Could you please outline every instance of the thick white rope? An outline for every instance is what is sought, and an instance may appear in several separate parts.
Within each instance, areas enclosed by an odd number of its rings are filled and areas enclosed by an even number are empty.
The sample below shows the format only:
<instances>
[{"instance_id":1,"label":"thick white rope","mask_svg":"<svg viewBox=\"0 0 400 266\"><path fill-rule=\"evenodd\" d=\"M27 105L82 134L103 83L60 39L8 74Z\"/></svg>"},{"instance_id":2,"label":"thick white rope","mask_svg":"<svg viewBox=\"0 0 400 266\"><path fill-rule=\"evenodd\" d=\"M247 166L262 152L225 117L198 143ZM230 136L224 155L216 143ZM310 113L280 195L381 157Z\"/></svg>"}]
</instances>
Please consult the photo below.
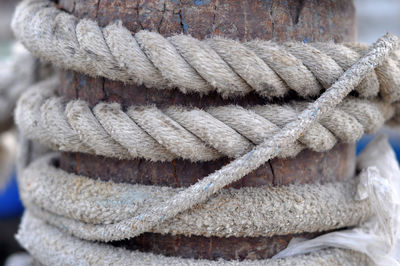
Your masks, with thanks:
<instances>
[{"instance_id":1,"label":"thick white rope","mask_svg":"<svg viewBox=\"0 0 400 266\"><path fill-rule=\"evenodd\" d=\"M368 201L356 201L354 197L359 179L356 178L350 182L341 182L322 184L293 185L280 187L249 187L238 189L223 189L202 204L165 221L150 231L160 233L227 237L250 237L294 234L306 232L319 232L359 225L373 214ZM184 188L122 184L117 184L93 179L68 173L60 169L55 168L51 162L55 159L54 155L44 157L34 162L20 173L19 178L20 194L25 206L36 216L72 234L76 235L90 224L103 225L102 235L114 233L109 229L110 225L140 214L148 208L164 202L169 198L184 190ZM93 234L89 240L96 240L100 237Z\"/></svg>"},{"instance_id":2,"label":"thick white rope","mask_svg":"<svg viewBox=\"0 0 400 266\"><path fill-rule=\"evenodd\" d=\"M376 68L375 72L377 76L380 83L380 93L383 98L387 101L392 102L398 101L400 98L400 92L398 88L400 87L400 75L397 74L400 68L400 59L398 51L394 51L391 57L387 57L381 65L380 67ZM347 46L361 54L365 53L370 48L366 45L357 43L348 43Z\"/></svg>"},{"instance_id":3,"label":"thick white rope","mask_svg":"<svg viewBox=\"0 0 400 266\"><path fill-rule=\"evenodd\" d=\"M236 181L279 153L279 150L292 144L310 128L320 117L333 110L360 81L387 57L390 53L398 45L398 38L388 35L378 41L375 45L373 49L369 52L346 72L335 84L318 98L315 102L310 104L298 115L298 119L286 124L283 129L257 146L250 152L230 163L214 173L204 178L195 184L169 198L163 202L145 209L140 215L135 215L127 219L109 225L111 234L107 234L102 225L92 225L82 224L83 230L76 234L79 238L90 239L94 235L99 236L98 240L108 241L118 239L130 238L150 230L163 222L192 207L207 200L212 195L232 182ZM51 94L51 90L45 93Z\"/></svg>"},{"instance_id":4,"label":"thick white rope","mask_svg":"<svg viewBox=\"0 0 400 266\"><path fill-rule=\"evenodd\" d=\"M163 109L152 106L131 106L125 113L117 103L99 103L91 110L86 102L79 100L65 101L53 94L58 84L54 79L36 85L22 96L18 102L15 114L16 123L24 135L41 143L56 147L61 151L82 152L111 157L130 159L140 157L154 161L163 161L178 158L188 159L192 161L209 161L224 156L236 158L251 150L254 146L273 135L290 122L296 120L298 114L311 103L307 101L290 103L285 105L269 104L244 108L239 106L232 105L213 107L202 109L174 106ZM373 133L394 115L394 109L392 105L377 101L349 97L309 128L300 138L291 145L281 149L277 155L282 158L294 156L305 148L320 152L329 150L339 141L353 144L365 133Z\"/></svg>"},{"instance_id":5,"label":"thick white rope","mask_svg":"<svg viewBox=\"0 0 400 266\"><path fill-rule=\"evenodd\" d=\"M93 260L100 259L101 263L123 263L122 265L135 265L172 263L179 265L185 265L194 263L207 263L211 265L216 265L229 263L234 265L239 264L285 265L289 263L303 263L302 257L309 263L314 262L318 265L330 265L329 263L344 265L374 265L372 261L378 265L397 265L394 254L398 239L400 203L398 194L400 190L399 167L394 154L386 138L380 137L371 142L358 158L358 169L363 169L361 173L361 181L357 189L357 193L352 193L351 197L355 197L362 202L369 201L375 210L374 216L366 222L360 222L359 227L326 234L311 240L300 240L294 239L287 248L272 259L257 261L210 261L173 258L117 248L107 245L84 241L66 234L68 224L50 222L60 229L44 224L47 219L46 215L39 214L40 219L35 218L36 214L32 216L32 211L37 213L33 206L29 205L17 237L21 244L42 263L54 265L77 262L83 263L96 264ZM54 181L61 177L61 183L54 182L55 186L70 182L75 184L71 198L78 198L82 192L95 195L99 192L88 189L94 187L95 180L80 181L70 175L64 182L63 177L46 165L52 157L47 156L27 168L31 170L45 173L50 169L50 174L45 174L44 179L53 179L48 175L54 175ZM115 184L110 186L104 185L96 188L105 191L100 194L112 194L112 189L116 188L124 193L124 187ZM29 186L38 187L34 173L32 182L29 182L32 175L21 180ZM344 248L348 251L335 249L334 253L339 257L331 257L329 247ZM57 202L58 192L52 196L47 195L46 199L51 198ZM117 259L109 255L108 250L114 254L118 254ZM324 198L331 198L331 193L327 193ZM317 208L311 208L310 211L319 212ZM91 201L83 200L84 204ZM134 197L139 195L137 190ZM45 187L49 183L40 185ZM41 172L39 167L44 167ZM82 205L77 208L82 210ZM104 201L104 195L100 197ZM298 254L310 254L300 256ZM49 189L53 189L50 184Z\"/></svg>"},{"instance_id":6,"label":"thick white rope","mask_svg":"<svg viewBox=\"0 0 400 266\"><path fill-rule=\"evenodd\" d=\"M194 266L207 265L258 265L279 266L300 265L298 266L315 265L326 265L331 266L342 265L346 266L361 265L373 265L372 261L366 256L360 253L349 250L333 249L329 249L313 253L309 255L302 255L284 259L270 259L254 261L247 260L243 261L230 261L222 260L214 261L177 258L136 251L129 251L123 248L117 248L109 245L81 240L64 233L56 228L49 225L31 215L28 210L24 215L17 238L24 248L28 250L39 262L45 265L136 265L144 266L158 265L190 265Z\"/></svg>"},{"instance_id":7,"label":"thick white rope","mask_svg":"<svg viewBox=\"0 0 400 266\"><path fill-rule=\"evenodd\" d=\"M216 154L223 154L232 157L242 156L191 186L156 204L148 206L138 214L108 225L107 232L101 224L86 224L70 219L70 225L83 230L71 232L80 238L89 239L95 235L97 240L107 241L134 237L153 228L198 204L202 203L219 190L244 176L298 141L299 145L307 144L308 131L319 125L332 135L335 127L333 122L338 115L324 122L328 114L335 113L334 108L356 87L361 97L375 97L379 91L385 101L392 103L398 101L398 53L389 54L399 45L396 37L388 35L378 41L367 54L363 46L349 44L346 48L330 44L333 48L317 48L323 44L308 45L296 43L288 43L281 46L268 42L241 43L221 38L199 41L187 36L174 36L167 39L158 34L144 31L132 35L119 23L100 29L94 21L77 19L59 10L46 0L26 0L19 6L12 24L18 37L33 52L46 60L58 62L60 66L83 72L95 76L100 75L107 78L139 83L158 88L177 87L184 92L197 92L203 94L216 90L224 96L241 95L254 91L265 97L284 96L290 88L302 96L314 96L319 94L323 88L328 89L316 101L307 105L300 103L290 110L285 109L285 123L269 122L280 129L263 138L260 144L244 155L254 144L249 136L244 138L241 132L228 124L240 123L231 118L222 123L224 117L217 119L206 110L185 110L173 108L161 111L154 108L140 107L131 108L124 114L117 105L100 105L91 111L85 103L73 101L63 108L62 99L52 97L52 90L32 95L43 104L38 109L57 109L55 117L44 111L39 117L33 112L27 113L30 118L26 131L39 137L43 132L53 148L60 148L57 142L63 143L61 134L54 142L47 128L69 130L66 136L77 150L101 154L107 150L112 150L112 158L124 153L133 153L119 144L124 141L131 145L136 145L130 139L118 134L110 138L107 131L114 132L116 128L111 120L102 116L102 112L115 115L123 122L132 120L127 129L145 128L141 135L150 134L154 145L165 143L165 132L158 132L146 122L150 118L161 124L178 128L177 132L194 141L201 138L198 148L207 155L202 160L213 159ZM232 137L237 145L225 146L212 137L215 132ZM378 101L376 107L384 121L396 111ZM350 115L366 130L366 121L374 116L363 116L360 108ZM279 55L298 66L294 69L284 67L280 61L267 59L268 55ZM172 150L172 144L159 148L180 157L183 149ZM50 121L58 121L65 110L66 118L56 127L47 126ZM271 114L258 107L250 111L265 119L260 113ZM50 221L52 214L44 211L39 216ZM28 108L37 109L34 102L25 100ZM43 124L31 123L40 120L43 115ZM35 205L28 206L38 214L40 209L34 210ZM204 127L204 121L212 125ZM216 106L216 115L221 114ZM343 106L351 106L344 101ZM309 139L315 145L316 141Z\"/></svg>"},{"instance_id":8,"label":"thick white rope","mask_svg":"<svg viewBox=\"0 0 400 266\"><path fill-rule=\"evenodd\" d=\"M131 82L161 89L178 87L182 92L197 92L203 94L215 90L224 96L243 95L253 91L265 97L282 97L291 89L304 97L318 95L322 90L328 88L352 65L364 54L365 50L332 43L306 44L294 43L278 44L267 41L254 41L243 43L218 37L201 41L186 35L177 35L166 38L155 32L141 31L133 35L118 22L101 29L96 22L85 19L79 20L73 16L58 9L49 0L25 0L18 6L12 22L12 27L17 38L35 55L58 66L95 76L102 76L110 79ZM356 89L361 97L374 97L381 91L385 95L391 95L391 101L400 99L400 93L393 94L391 88L398 88L400 84L400 69L394 59L387 58L385 62L376 68L376 74L372 71L365 76Z\"/></svg>"}]
</instances>

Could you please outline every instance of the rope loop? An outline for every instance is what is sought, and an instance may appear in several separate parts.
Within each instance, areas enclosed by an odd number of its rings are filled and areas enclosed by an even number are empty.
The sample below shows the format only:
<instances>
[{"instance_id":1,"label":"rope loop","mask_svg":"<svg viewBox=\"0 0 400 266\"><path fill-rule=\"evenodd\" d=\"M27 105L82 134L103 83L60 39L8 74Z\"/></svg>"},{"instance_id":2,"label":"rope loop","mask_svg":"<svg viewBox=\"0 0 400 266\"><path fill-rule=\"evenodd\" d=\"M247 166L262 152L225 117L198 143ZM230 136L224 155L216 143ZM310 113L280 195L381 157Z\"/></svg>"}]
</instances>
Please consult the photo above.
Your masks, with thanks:
<instances>
[{"instance_id":1,"label":"rope loop","mask_svg":"<svg viewBox=\"0 0 400 266\"><path fill-rule=\"evenodd\" d=\"M54 166L54 155L44 157L24 166L20 173L21 194L27 209L18 238L44 263L58 263L64 259L72 264L82 258L93 263L93 257L82 255L76 248L101 256L112 251L124 257L115 259L125 263L127 258L140 259L144 255L139 252L130 253L107 245L82 241L87 240L104 242L132 238L146 232L215 236L264 236L336 229L349 226L361 226L367 220L377 214L370 199L356 200L354 196L358 181L340 183L233 189L225 188L275 157L293 157L305 148L320 152L329 150L338 142L355 142L365 133L373 133L384 124L398 122L400 91L399 39L388 33L370 47L356 44L312 43L289 42L281 44L259 40L240 42L219 37L199 40L186 35L177 35L166 38L155 32L143 31L132 34L119 21L103 28L93 21L85 19L80 20L56 7L48 0L24 0L17 8L12 24L15 35L33 54L60 67L80 72L94 77L101 76L109 79L135 83L158 89L178 88L182 93L196 93L203 95L216 91L225 98L242 96L254 92L267 99L283 98L292 91L298 95L300 100L277 104L251 106L225 105L200 109L181 106L160 107L155 105L133 106L124 109L117 103L100 102L92 108L83 100L66 100L55 93L59 82L55 77L34 85L19 98L15 113L16 124L25 136L60 151L80 152L122 159L144 158L153 161L169 161L180 158L196 161L210 161L222 157L232 158L231 162L187 188L176 188L108 183L66 173ZM367 256L336 249L313 252L307 259L321 263L320 255L335 263L368 261ZM390 233L391 240L397 239L397 219L389 219L382 230ZM383 207L383 198L396 199L394 190L377 198ZM274 265L294 262L290 259L263 261ZM168 259L150 255L147 261L166 263ZM68 247L64 255L57 244L58 240ZM181 263L196 263L175 258L169 261ZM38 252L37 245L44 247L45 256ZM395 200L385 207L397 209ZM368 160L360 162L363 166L373 167ZM382 170L384 164L378 160L374 163ZM390 241L387 250L391 250L395 241ZM48 247L48 243L56 243L56 248ZM375 254L386 256L386 250ZM389 217L390 211L385 210L385 215ZM296 218L305 215L301 222ZM374 177L380 177L377 170Z\"/></svg>"},{"instance_id":2,"label":"rope loop","mask_svg":"<svg viewBox=\"0 0 400 266\"><path fill-rule=\"evenodd\" d=\"M100 76L129 83L142 84L150 88L164 89L169 88L178 88L184 93L194 93L207 94L215 90L225 98L245 95L253 91L265 98L283 97L292 90L302 97L308 99L316 96L327 89L368 51L370 47L353 44L316 43L308 44L291 42L282 44L259 40L242 43L220 37L214 37L201 41L187 35L176 35L166 38L157 33L143 30L132 35L119 21L102 28L96 22L85 19L79 20L72 15L58 9L48 0L25 0L17 8L12 23L13 30L18 39L35 55L60 67L77 71L95 77ZM376 97L380 93L388 101L393 102L400 99L400 94L397 89L400 85L400 68L397 55L391 55L373 71L365 75L355 89L362 98Z\"/></svg>"}]
</instances>

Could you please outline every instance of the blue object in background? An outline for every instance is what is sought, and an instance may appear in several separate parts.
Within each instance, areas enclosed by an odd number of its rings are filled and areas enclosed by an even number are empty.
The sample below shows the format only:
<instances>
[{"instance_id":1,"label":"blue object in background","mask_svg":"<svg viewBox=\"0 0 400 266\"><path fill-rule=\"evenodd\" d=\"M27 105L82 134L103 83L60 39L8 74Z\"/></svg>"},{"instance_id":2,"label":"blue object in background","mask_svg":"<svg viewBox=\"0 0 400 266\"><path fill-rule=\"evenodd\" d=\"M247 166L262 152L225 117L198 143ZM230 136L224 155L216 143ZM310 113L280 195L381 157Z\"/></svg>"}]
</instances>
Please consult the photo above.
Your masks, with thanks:
<instances>
[{"instance_id":1,"label":"blue object in background","mask_svg":"<svg viewBox=\"0 0 400 266\"><path fill-rule=\"evenodd\" d=\"M22 214L23 210L23 208L19 195L18 191L18 187L16 179L16 175L15 171L14 171L10 180L7 185L4 189L0 190L0 219L5 219L18 217Z\"/></svg>"},{"instance_id":2,"label":"blue object in background","mask_svg":"<svg viewBox=\"0 0 400 266\"><path fill-rule=\"evenodd\" d=\"M15 170L6 188L0 191L0 220L5 219L19 217L22 213L24 209L21 202L18 191L18 187L16 179L16 175ZM356 154L358 155L368 144L376 135L365 135L361 140L357 142L356 147ZM400 138L391 136L389 139L389 141L393 148L396 154L398 160L400 161Z\"/></svg>"},{"instance_id":3,"label":"blue object in background","mask_svg":"<svg viewBox=\"0 0 400 266\"><path fill-rule=\"evenodd\" d=\"M363 137L357 142L356 147L356 154L358 155L368 144L368 143L376 137L376 135L366 135ZM400 161L400 139L398 136L394 137L393 136L389 136L389 142L391 145L396 155L398 161Z\"/></svg>"}]
</instances>

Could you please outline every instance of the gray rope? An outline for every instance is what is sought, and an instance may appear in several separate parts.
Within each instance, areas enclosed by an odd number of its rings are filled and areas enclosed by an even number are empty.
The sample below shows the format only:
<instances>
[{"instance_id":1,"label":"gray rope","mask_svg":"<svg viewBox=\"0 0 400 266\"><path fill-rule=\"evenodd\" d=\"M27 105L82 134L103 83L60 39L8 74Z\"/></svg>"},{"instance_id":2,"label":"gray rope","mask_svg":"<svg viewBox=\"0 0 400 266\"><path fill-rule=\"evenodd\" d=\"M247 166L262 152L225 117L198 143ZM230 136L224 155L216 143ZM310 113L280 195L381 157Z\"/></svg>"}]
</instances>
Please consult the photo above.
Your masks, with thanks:
<instances>
[{"instance_id":1,"label":"gray rope","mask_svg":"<svg viewBox=\"0 0 400 266\"><path fill-rule=\"evenodd\" d=\"M237 158L249 151L256 145L275 134L288 123L296 120L298 115L311 103L306 101L281 105L271 104L246 108L232 105L200 109L174 106L161 110L154 106L131 106L126 112L122 111L120 105L115 103L99 103L91 111L86 102L75 100L65 103L62 98L54 96L54 89L57 85L57 80L50 80L39 84L29 90L19 100L15 113L16 122L23 134L30 138L64 151L81 152L127 159L141 157L154 161L161 161L182 158L194 161L208 161L224 156ZM352 143L358 140L365 133L372 133L381 127L394 113L394 108L390 105L370 100L349 97L312 126L295 142L279 151L278 156L283 158L294 156L306 147L318 152L330 150L338 141Z\"/></svg>"},{"instance_id":2,"label":"gray rope","mask_svg":"<svg viewBox=\"0 0 400 266\"><path fill-rule=\"evenodd\" d=\"M191 235L196 235L226 237L234 236L239 237L251 237L293 234L305 232L319 232L357 225L371 217L373 213L368 201L358 201L354 199L358 182L358 177L350 182L341 182L322 184L293 185L280 187L265 186L256 188L250 187L239 189L223 189L204 203L195 208L180 214L164 222L151 230L152 232ZM105 235L113 233L109 225L119 222L132 216L139 215L147 208L164 202L169 198L184 190L184 188L174 188L158 186L119 184L90 179L86 177L70 174L53 166L52 163L56 157L52 156L43 157L37 160L20 173L19 178L20 195L28 209L36 216L74 235L79 235L81 231L94 224L98 226L102 224L104 229L100 238L104 240ZM90 240L99 240L99 235L92 235ZM300 222L299 217L303 217Z\"/></svg>"},{"instance_id":3,"label":"gray rope","mask_svg":"<svg viewBox=\"0 0 400 266\"><path fill-rule=\"evenodd\" d=\"M197 92L205 95L214 89L224 96L243 95L253 91L265 97L282 97L290 90L294 90L301 96L305 97L318 95L322 89L327 89L352 65L365 53L364 49L350 48L339 44L327 43L309 44L289 43L281 45L267 41L255 41L243 43L218 37L200 41L186 35L176 35L166 39L156 32L141 31L133 35L118 22L101 29L96 22L85 19L80 20L56 8L47 0L24 0L17 8L12 24L15 35L35 55L58 66L81 72L93 76L102 76L110 79L131 82L161 89L178 87L183 92ZM383 64L376 69L376 74L372 72L368 74L356 89L362 97L374 97L380 91L385 95L392 95L395 91L390 88L397 88L400 71L396 64L397 57L393 55L395 59L387 58ZM397 95L389 100L396 101Z\"/></svg>"},{"instance_id":4,"label":"gray rope","mask_svg":"<svg viewBox=\"0 0 400 266\"><path fill-rule=\"evenodd\" d=\"M191 186L159 202L146 206L138 213L110 224L89 224L65 217L59 217L28 202L27 207L49 222L55 221L50 217L69 226L66 230L80 238L108 241L133 237L157 227L208 200L218 191L223 195L222 188L239 179L274 157L293 153L290 146L297 146L299 151L305 146L323 150L333 146L337 137L356 139L364 131L373 130L397 112L398 89L397 85L398 67L398 39L390 34L382 38L367 52L361 45L350 44L345 47L332 44L328 47L317 48L323 44L308 45L296 43L287 43L280 45L265 41L241 43L221 38L214 38L201 41L182 35L165 38L156 33L142 31L133 35L119 23L114 24L102 29L94 21L80 20L55 8L48 0L26 0L19 5L13 21L13 28L18 38L35 54L60 66L95 76L99 75L111 79L137 83L161 89L177 87L183 92L194 92L205 94L215 90L225 97L244 94L254 91L265 97L282 97L291 89L304 97L315 96L327 90L313 103L299 102L286 106L268 105L247 110L233 106L215 107L209 111L176 107L160 110L154 107L132 107L123 113L118 105L99 104L92 111L84 101L73 101L64 104L62 99L53 96L57 83L53 80L45 81L44 90L36 89L21 98L17 115L21 127L31 138L38 139L57 149L70 149L121 158L145 153L141 150L153 150L152 145L167 151L155 159L147 154L151 160L167 160L175 156L195 160L210 160L223 155L237 158L230 163ZM242 125L247 121L227 117L223 110L236 112L264 126L260 134L252 133L245 135L250 129ZM361 101L357 99L343 100L355 87L361 97L376 97L379 92L384 101L378 100ZM138 135L150 141L142 145L123 134L126 130L137 131L142 130ZM336 130L335 121L352 121L346 129ZM199 151L198 158L192 158L190 148ZM279 60L266 59L267 55L281 55ZM297 68L285 67L285 58ZM270 112L281 112L281 117L272 117ZM82 247L78 239L71 239L74 244ZM28 236L25 243L34 243L33 238ZM376 110L366 114L362 110L371 110L372 105ZM230 140L225 144L216 135ZM124 126L122 134L118 132L119 126ZM66 249L76 253L74 246ZM357 137L351 136L347 130L351 130ZM68 243L69 239L56 235ZM173 145L180 138L181 144ZM96 248L92 243L88 248ZM375 75L371 74L376 67Z\"/></svg>"},{"instance_id":5,"label":"gray rope","mask_svg":"<svg viewBox=\"0 0 400 266\"><path fill-rule=\"evenodd\" d=\"M95 225L82 224L83 230L76 232L79 238L90 239L95 235L101 240L106 241L117 239L131 238L158 226L164 221L172 218L196 205L204 202L227 185L241 178L278 154L281 149L291 145L309 129L322 117L331 112L361 80L386 58L398 44L398 38L387 34L375 44L373 49L342 75L335 84L319 97L315 102L311 103L297 115L297 118L284 125L282 129L261 143L248 153L234 160L214 173L204 178L193 185L181 191L162 202L153 206L149 206L138 215L134 215L121 221L108 225L108 231L104 231L104 225ZM93 131L88 134L98 133L102 126L95 120L89 120L93 113L82 112L85 108L81 101L75 101L66 108L67 113L77 121L81 121L92 124ZM48 81L48 89L41 93L37 91L30 96L40 102L52 95L54 81ZM41 134L42 130L39 123L33 123L25 131L34 134ZM24 97L20 100L35 110L35 104ZM92 138L101 141L105 141L104 135L100 133ZM25 115L38 121L34 111ZM79 112L70 112L75 108ZM74 219L71 223L78 223Z\"/></svg>"},{"instance_id":6,"label":"gray rope","mask_svg":"<svg viewBox=\"0 0 400 266\"><path fill-rule=\"evenodd\" d=\"M220 260L216 261L187 259L157 255L150 253L135 251L129 251L123 248L117 248L101 243L93 243L76 238L64 233L56 228L47 224L39 219L35 218L31 213L27 212L24 216L17 237L18 241L38 260L45 265L141 265L166 265L189 265L193 266L208 265L214 266L219 265L250 265L284 266L295 265L303 266L310 265L326 265L331 266L341 265L345 266L362 265L373 265L372 261L366 256L360 253L349 250L337 249L328 249L311 253L307 255L301 255L284 259L270 259L254 261L249 260L241 261L232 261Z\"/></svg>"}]
</instances>

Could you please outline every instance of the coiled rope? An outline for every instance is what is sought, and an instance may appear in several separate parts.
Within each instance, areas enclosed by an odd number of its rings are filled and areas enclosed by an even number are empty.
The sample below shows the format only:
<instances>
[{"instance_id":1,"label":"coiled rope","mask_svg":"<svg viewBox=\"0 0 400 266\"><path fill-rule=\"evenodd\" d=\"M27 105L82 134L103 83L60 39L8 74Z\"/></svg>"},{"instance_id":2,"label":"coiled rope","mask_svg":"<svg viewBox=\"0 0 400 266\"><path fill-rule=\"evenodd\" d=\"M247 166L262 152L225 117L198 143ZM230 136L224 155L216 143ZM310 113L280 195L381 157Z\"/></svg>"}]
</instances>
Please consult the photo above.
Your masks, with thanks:
<instances>
[{"instance_id":1,"label":"coiled rope","mask_svg":"<svg viewBox=\"0 0 400 266\"><path fill-rule=\"evenodd\" d=\"M239 189L223 189L200 206L180 214L152 229L151 232L162 233L226 237L234 236L239 237L245 236L252 237L294 234L305 232L318 232L358 225L372 216L372 211L368 201L356 201L354 197L359 179L355 178L352 182L342 182L308 185L295 185L280 187L250 187ZM116 236L112 225L134 216L138 216L151 206L156 206L183 191L185 188L173 188L158 186L115 184L67 173L51 165L57 157L47 156L36 161L26 168L21 175L19 183L22 198L26 206L37 216L45 219L52 224L63 227L72 234L91 240L111 241L123 239L132 228L120 227ZM94 233L88 237L82 236L92 225L103 226L102 234ZM298 216L304 216L303 221L298 221Z\"/></svg>"},{"instance_id":2,"label":"coiled rope","mask_svg":"<svg viewBox=\"0 0 400 266\"><path fill-rule=\"evenodd\" d=\"M96 224L118 214L123 216L129 210L141 213L140 204L173 190L165 187L149 186L120 185L98 181L65 173L52 166L55 156L51 155L38 160L25 169L21 180L22 198L28 202L28 211L23 219L17 238L39 261L47 265L73 265L77 264L102 265L114 264L129 265L164 265L171 263L178 265L256 265L308 265L312 263L319 265L373 265L372 261L366 256L355 251L336 249L327 249L307 255L294 256L288 258L238 262L221 260L217 261L196 260L167 257L118 248L99 243L92 243L72 237L68 234L77 234L74 230L87 230L85 223ZM252 203L262 199L247 191L231 190L229 200L221 200L224 194L210 200L205 206L213 206L217 208L215 213L211 212L208 220L206 215L200 221L209 226L218 221L221 216L215 215L218 211L222 211L226 208L234 213L226 215L236 222L244 222L243 226L248 226L245 219L236 219L236 214L244 213L229 207L236 205L248 210L270 214L255 219L260 222L274 218L272 224L276 222L276 228L299 220L285 217L285 215L301 215L307 217L313 213L319 213L321 217L297 225L294 231L300 232L313 223L324 220L323 224L341 223L351 217L356 219L364 210L370 213L373 208L369 199L362 198L354 201L356 179L350 184L329 184L322 186L308 185L272 188L265 187L265 191L259 188L254 189L267 196L265 201L255 208L249 207ZM388 150L389 145L385 139L381 138L368 147L358 159L358 168L366 170L374 168L391 171L395 157L392 151ZM163 224L174 224L178 221L177 226L190 224L185 217L182 222L175 218L171 220L166 220ZM235 194L249 195L247 204L237 201ZM280 202L285 204L286 208L278 208L281 213L276 219L277 209L273 205ZM85 224L74 223L74 220L84 219ZM61 229L61 231L45 223L45 221ZM357 194L364 193L358 187ZM205 214L200 209L194 212ZM390 197L379 200L390 201ZM338 209L335 204L344 205ZM180 228L178 234L186 229ZM75 219L68 221L67 216ZM323 201L322 206L316 202ZM325 210L335 214L324 213ZM189 217L194 214L189 212ZM273 196L281 194L277 198ZM265 228L271 228L269 224ZM354 241L348 238L348 242ZM382 216L387 223L386 217Z\"/></svg>"},{"instance_id":3,"label":"coiled rope","mask_svg":"<svg viewBox=\"0 0 400 266\"><path fill-rule=\"evenodd\" d=\"M37 260L46 265L78 265L82 264L93 265L142 265L146 266L155 265L188 265L193 266L208 265L212 266L222 265L226 266L241 265L252 265L284 266L295 265L303 266L314 265L343 265L347 266L358 265L373 265L373 262L366 256L360 253L349 250L333 249L328 249L310 254L297 256L283 259L271 259L255 261L227 261L221 260L217 261L186 259L182 258L170 257L135 251L128 251L122 248L117 248L107 245L99 243L92 243L75 238L49 225L27 212L24 216L17 237L30 252L34 255Z\"/></svg>"},{"instance_id":4,"label":"coiled rope","mask_svg":"<svg viewBox=\"0 0 400 266\"><path fill-rule=\"evenodd\" d=\"M240 228L240 224L228 224L220 231L206 224L176 230L172 227L162 229L167 221L193 219L193 206L200 206L209 213L208 205L216 199L236 198L244 200L259 196L265 199L281 193L278 189L227 191L222 189L276 156L292 156L305 147L320 151L330 149L336 141L355 141L365 132L373 131L396 114L399 95L398 57L394 51L398 48L398 39L391 35L384 36L371 48L355 45L316 44L310 45L290 43L280 45L263 41L244 43L218 38L201 41L182 35L165 38L158 34L145 31L133 35L118 23L102 28L90 20L79 20L59 10L46 0L25 0L18 6L13 22L13 28L17 36L31 52L60 66L95 76L99 75L112 79L143 84L160 89L178 87L181 91L205 94L214 90L226 97L245 94L254 91L265 97L283 97L290 89L305 97L320 95L314 102L302 101L281 106L273 105L257 106L246 109L236 106L213 107L204 110L173 107L161 110L154 106L133 106L124 111L116 104L100 103L91 110L86 103L79 101L66 102L53 93L58 81L50 80L40 84L25 94L18 103L16 114L17 122L24 134L59 150L76 151L120 158L142 157L152 160L170 160L179 157L195 161L210 160L223 156L235 158L232 162L189 187L178 191L158 188L162 193L150 193L153 188L138 186L122 188L115 184L95 183L95 189L109 187L103 195L99 190L93 193L113 200L126 190L134 190L137 195L132 203L122 208L119 216L111 206L103 206L94 199L77 193L66 196L72 190L90 193L92 183L83 177L71 176L51 166L48 158L28 166L21 176L22 194L30 213L26 214L19 238L44 263L76 262L79 257L91 261L100 251L109 254L111 248L70 237L34 218L32 214L81 239L108 241L130 238L149 231L163 231L189 234L205 226L210 235L253 234ZM367 202L352 203L351 184L332 184L304 188L320 202L319 193L325 189L345 206L338 226L360 224L372 214ZM254 224L254 235L331 228L337 228L331 221L315 218L316 224L298 224L290 216L287 228L277 229L265 220L259 225L263 232ZM38 241L43 246L48 239L53 242L61 241L68 247L65 254L50 247L48 256L39 254L36 248ZM333 263L348 259L345 251L326 252ZM46 189L45 196L56 197L53 205L43 201L41 189ZM50 194L45 184L59 188L60 193ZM93 254L76 256L77 246ZM355 87L359 98L346 97ZM133 256L136 262L142 254L129 253L123 259ZM154 198L141 204L140 196ZM258 213L258 206L249 206L249 210ZM291 193L289 188L282 188L286 196ZM357 207L357 212L347 211L353 205ZM264 218L253 217L252 224ZM312 202L304 200L305 207ZM290 202L283 198L284 206ZM46 232L51 232L49 238L45 237ZM35 232L42 235L36 239ZM280 261L265 261L274 264ZM174 259L183 264L188 262ZM57 254L53 260L50 254Z\"/></svg>"},{"instance_id":5,"label":"coiled rope","mask_svg":"<svg viewBox=\"0 0 400 266\"><path fill-rule=\"evenodd\" d=\"M307 44L299 43L287 43L279 45L268 41L254 41L246 43L216 37L201 41L186 35L178 35L166 38L155 32L141 31L133 35L120 22L101 28L93 21L85 19L79 20L72 15L55 8L53 4L47 0L28 0L19 5L14 16L12 27L17 38L35 55L58 66L94 76L101 76L111 79L145 85L152 88L178 88L184 92L194 92L206 94L214 90L224 96L244 95L253 91L265 97L282 97L291 89L303 97L319 95L322 90L330 87L348 68L359 60L368 50L367 46L326 43ZM400 94L397 89L400 85L399 61L387 56L384 62L377 67L375 72L367 73L356 89L362 97L374 97L380 92L394 101L400 99Z\"/></svg>"},{"instance_id":6,"label":"coiled rope","mask_svg":"<svg viewBox=\"0 0 400 266\"><path fill-rule=\"evenodd\" d=\"M271 104L247 108L231 105L202 109L174 106L162 110L154 106L131 106L125 113L118 104L99 103L91 110L86 102L79 100L73 100L66 103L61 97L56 97L54 92L58 84L57 78L39 84L20 97L15 113L16 122L24 135L39 142L63 151L82 152L124 159L130 159L140 157L155 161L170 161L175 158L182 158L194 161L207 161L225 156L236 158L248 152L263 140L272 136L291 121L295 121L297 117L311 102L295 102L285 105ZM313 125L296 142L279 150L277 157L293 157L305 148L320 152L330 150L338 141L350 143L354 143L365 133L373 133L395 114L393 106L377 101L350 97L346 99L336 108Z\"/></svg>"}]
</instances>

